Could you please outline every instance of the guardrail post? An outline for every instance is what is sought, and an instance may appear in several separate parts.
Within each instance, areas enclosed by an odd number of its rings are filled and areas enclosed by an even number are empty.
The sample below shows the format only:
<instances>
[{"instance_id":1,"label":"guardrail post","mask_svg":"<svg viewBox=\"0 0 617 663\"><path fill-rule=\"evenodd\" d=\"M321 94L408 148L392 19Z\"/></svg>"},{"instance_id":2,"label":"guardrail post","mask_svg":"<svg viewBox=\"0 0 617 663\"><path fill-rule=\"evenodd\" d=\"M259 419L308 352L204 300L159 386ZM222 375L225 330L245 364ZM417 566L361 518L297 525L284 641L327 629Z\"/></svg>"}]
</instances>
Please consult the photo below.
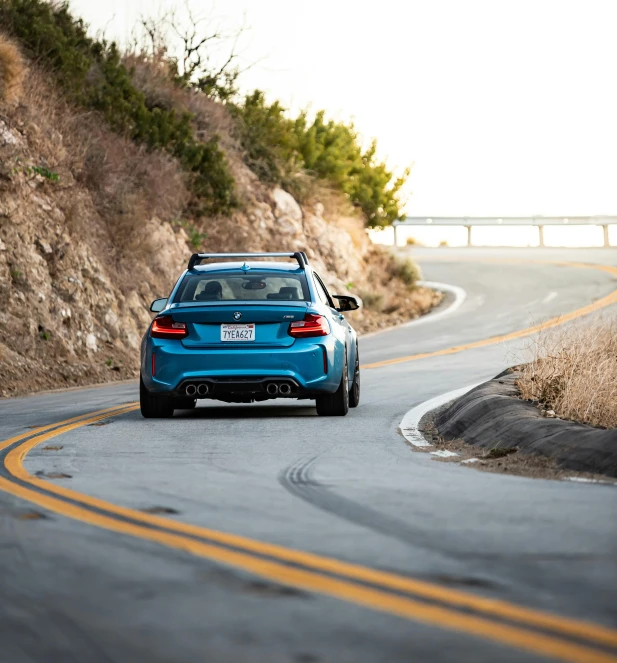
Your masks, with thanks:
<instances>
[{"instance_id":1,"label":"guardrail post","mask_svg":"<svg viewBox=\"0 0 617 663\"><path fill-rule=\"evenodd\" d=\"M471 247L472 245L472 226L468 225L470 226L466 226L467 232L467 247Z\"/></svg>"},{"instance_id":2,"label":"guardrail post","mask_svg":"<svg viewBox=\"0 0 617 663\"><path fill-rule=\"evenodd\" d=\"M603 225L604 247L610 247L609 229L609 225L607 225L609 224Z\"/></svg>"},{"instance_id":3,"label":"guardrail post","mask_svg":"<svg viewBox=\"0 0 617 663\"><path fill-rule=\"evenodd\" d=\"M538 225L538 229L539 247L545 247L544 238L544 226L540 225Z\"/></svg>"},{"instance_id":4,"label":"guardrail post","mask_svg":"<svg viewBox=\"0 0 617 663\"><path fill-rule=\"evenodd\" d=\"M398 246L398 234L397 230L398 224L397 225L395 221L393 224L394 241L393 244L394 244L394 248L397 248Z\"/></svg>"}]
</instances>

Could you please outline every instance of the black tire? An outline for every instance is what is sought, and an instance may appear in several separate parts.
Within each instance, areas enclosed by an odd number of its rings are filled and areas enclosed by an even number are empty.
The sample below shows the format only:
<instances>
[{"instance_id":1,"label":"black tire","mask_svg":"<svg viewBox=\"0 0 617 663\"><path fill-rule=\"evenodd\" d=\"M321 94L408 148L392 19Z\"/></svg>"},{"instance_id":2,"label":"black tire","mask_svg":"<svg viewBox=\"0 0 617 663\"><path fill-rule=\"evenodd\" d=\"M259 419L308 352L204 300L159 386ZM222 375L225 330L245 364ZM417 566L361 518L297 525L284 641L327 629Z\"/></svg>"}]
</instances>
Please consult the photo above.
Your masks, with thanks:
<instances>
[{"instance_id":1,"label":"black tire","mask_svg":"<svg viewBox=\"0 0 617 663\"><path fill-rule=\"evenodd\" d=\"M348 413L349 407L349 389L348 370L347 357L345 354L345 358L342 377L337 391L332 394L328 394L323 396L317 397L316 402L316 407L318 415L323 416L344 416Z\"/></svg>"},{"instance_id":2,"label":"black tire","mask_svg":"<svg viewBox=\"0 0 617 663\"><path fill-rule=\"evenodd\" d=\"M140 407L141 413L144 418L169 418L173 416L174 406L172 398L168 396L153 394L148 391L140 376Z\"/></svg>"},{"instance_id":3,"label":"black tire","mask_svg":"<svg viewBox=\"0 0 617 663\"><path fill-rule=\"evenodd\" d=\"M173 405L174 409L181 410L190 410L195 408L197 403L196 399L188 398L178 398L173 401Z\"/></svg>"},{"instance_id":4,"label":"black tire","mask_svg":"<svg viewBox=\"0 0 617 663\"><path fill-rule=\"evenodd\" d=\"M357 344L356 347L354 370L354 377L350 388L349 397L349 407L354 408L358 406L360 401L360 371L359 352Z\"/></svg>"}]
</instances>

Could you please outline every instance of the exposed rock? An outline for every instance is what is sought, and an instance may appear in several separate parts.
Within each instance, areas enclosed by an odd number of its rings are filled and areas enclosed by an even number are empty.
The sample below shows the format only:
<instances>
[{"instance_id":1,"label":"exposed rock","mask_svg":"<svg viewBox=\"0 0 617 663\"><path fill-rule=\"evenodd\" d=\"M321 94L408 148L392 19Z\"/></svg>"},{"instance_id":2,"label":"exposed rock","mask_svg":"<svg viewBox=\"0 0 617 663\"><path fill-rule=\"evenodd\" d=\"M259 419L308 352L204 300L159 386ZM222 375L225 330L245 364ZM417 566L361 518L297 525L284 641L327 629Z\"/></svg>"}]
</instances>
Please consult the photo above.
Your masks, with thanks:
<instances>
[{"instance_id":1,"label":"exposed rock","mask_svg":"<svg viewBox=\"0 0 617 663\"><path fill-rule=\"evenodd\" d=\"M149 302L168 293L200 240L200 249L217 252L305 251L333 294L374 294L384 307L351 313L350 320L360 332L403 322L426 311L439 301L439 296L425 288L412 291L389 277L389 257L385 251L370 244L361 219L328 211L321 202L313 201L302 207L286 190L265 186L243 163L234 164L234 173L243 204L231 217L214 217L190 220L181 227L140 209L134 216L121 209L110 214L97 205L78 168L70 172L63 136L50 123L22 121L21 112L27 117L23 104L7 114L0 107L0 339L0 396L8 396L49 388L78 385L138 376L140 341L151 320ZM27 164L40 164L62 173L53 181L33 172Z\"/></svg>"},{"instance_id":2,"label":"exposed rock","mask_svg":"<svg viewBox=\"0 0 617 663\"><path fill-rule=\"evenodd\" d=\"M92 333L91 333L86 336L86 339L85 344L88 349L96 352L98 349L97 340L96 336Z\"/></svg>"},{"instance_id":3,"label":"exposed rock","mask_svg":"<svg viewBox=\"0 0 617 663\"><path fill-rule=\"evenodd\" d=\"M288 217L294 222L301 225L302 217L302 209L296 200L287 192L280 188L274 188L271 194L275 204L275 216L280 219L282 217Z\"/></svg>"},{"instance_id":4,"label":"exposed rock","mask_svg":"<svg viewBox=\"0 0 617 663\"><path fill-rule=\"evenodd\" d=\"M42 239L38 238L37 239L37 244L38 246L44 254L51 254L53 251L49 243Z\"/></svg>"},{"instance_id":5,"label":"exposed rock","mask_svg":"<svg viewBox=\"0 0 617 663\"><path fill-rule=\"evenodd\" d=\"M0 145L20 146L21 141L17 134L9 128L3 120L0 120Z\"/></svg>"}]
</instances>

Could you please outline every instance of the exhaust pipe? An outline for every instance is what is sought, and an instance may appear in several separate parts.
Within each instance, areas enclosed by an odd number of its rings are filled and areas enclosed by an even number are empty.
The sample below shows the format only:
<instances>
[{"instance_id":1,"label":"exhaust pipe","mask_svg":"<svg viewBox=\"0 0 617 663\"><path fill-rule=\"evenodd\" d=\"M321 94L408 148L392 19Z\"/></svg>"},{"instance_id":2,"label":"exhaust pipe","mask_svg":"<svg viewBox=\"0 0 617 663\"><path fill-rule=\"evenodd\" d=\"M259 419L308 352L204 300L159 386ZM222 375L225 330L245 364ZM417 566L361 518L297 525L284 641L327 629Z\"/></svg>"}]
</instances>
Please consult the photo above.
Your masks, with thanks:
<instances>
[{"instance_id":1,"label":"exhaust pipe","mask_svg":"<svg viewBox=\"0 0 617 663\"><path fill-rule=\"evenodd\" d=\"M270 395L274 395L278 394L279 390L278 384L274 383L269 383L266 388L267 393Z\"/></svg>"},{"instance_id":2,"label":"exhaust pipe","mask_svg":"<svg viewBox=\"0 0 617 663\"><path fill-rule=\"evenodd\" d=\"M284 396L290 395L291 391L291 386L287 383L282 383L279 388L279 393Z\"/></svg>"},{"instance_id":3,"label":"exhaust pipe","mask_svg":"<svg viewBox=\"0 0 617 663\"><path fill-rule=\"evenodd\" d=\"M197 387L197 392L200 396L204 396L208 394L209 390L209 386L207 384L203 383Z\"/></svg>"},{"instance_id":4,"label":"exhaust pipe","mask_svg":"<svg viewBox=\"0 0 617 663\"><path fill-rule=\"evenodd\" d=\"M185 389L186 394L189 396L193 396L196 394L197 390L196 386L193 384L188 384Z\"/></svg>"}]
</instances>

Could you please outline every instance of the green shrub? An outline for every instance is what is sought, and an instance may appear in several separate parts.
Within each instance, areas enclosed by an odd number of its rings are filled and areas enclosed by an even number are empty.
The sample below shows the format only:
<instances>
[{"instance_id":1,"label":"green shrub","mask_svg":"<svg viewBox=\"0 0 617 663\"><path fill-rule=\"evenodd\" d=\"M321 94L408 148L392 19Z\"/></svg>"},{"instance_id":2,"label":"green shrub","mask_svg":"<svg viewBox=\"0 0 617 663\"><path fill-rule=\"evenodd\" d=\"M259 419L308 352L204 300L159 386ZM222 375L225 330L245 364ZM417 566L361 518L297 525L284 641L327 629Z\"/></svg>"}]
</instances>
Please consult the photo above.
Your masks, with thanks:
<instances>
[{"instance_id":1,"label":"green shrub","mask_svg":"<svg viewBox=\"0 0 617 663\"><path fill-rule=\"evenodd\" d=\"M401 259L397 258L392 262L391 273L392 277L400 279L403 283L409 287L413 287L418 280L421 280L422 276L419 266L409 258Z\"/></svg>"},{"instance_id":2,"label":"green shrub","mask_svg":"<svg viewBox=\"0 0 617 663\"><path fill-rule=\"evenodd\" d=\"M189 242L195 250L200 250L203 242L208 238L208 234L202 232L191 222L183 220L175 220L172 225L182 227L185 231L188 237Z\"/></svg>"},{"instance_id":3,"label":"green shrub","mask_svg":"<svg viewBox=\"0 0 617 663\"><path fill-rule=\"evenodd\" d=\"M376 157L376 145L374 141L367 150L363 151L360 138L352 125L325 119L325 112L319 111L311 122L306 111L293 120L278 102L267 104L263 92L255 91L238 104L230 106L237 121L241 143L246 153L247 164L264 180L292 188L294 171L303 170L327 182L348 196L352 204L362 210L370 226L384 226L401 217L400 191L408 175L407 170L401 178L395 178L384 162L380 162Z\"/></svg>"},{"instance_id":4,"label":"green shrub","mask_svg":"<svg viewBox=\"0 0 617 663\"><path fill-rule=\"evenodd\" d=\"M223 153L214 137L206 142L198 141L193 134L190 115L147 103L145 95L133 85L130 71L124 66L116 44L87 37L87 27L83 21L72 16L67 3L52 4L39 0L0 0L0 24L17 38L28 55L53 71L60 85L71 100L83 106L100 112L113 130L146 145L151 150L164 149L179 160L185 170L191 174L190 184L194 197L192 208L196 214L227 212L235 205L234 182Z\"/></svg>"},{"instance_id":5,"label":"green shrub","mask_svg":"<svg viewBox=\"0 0 617 663\"><path fill-rule=\"evenodd\" d=\"M362 292L360 296L362 300L363 305L366 309L375 311L382 312L384 308L384 298L382 294L375 293L371 292Z\"/></svg>"}]
</instances>

